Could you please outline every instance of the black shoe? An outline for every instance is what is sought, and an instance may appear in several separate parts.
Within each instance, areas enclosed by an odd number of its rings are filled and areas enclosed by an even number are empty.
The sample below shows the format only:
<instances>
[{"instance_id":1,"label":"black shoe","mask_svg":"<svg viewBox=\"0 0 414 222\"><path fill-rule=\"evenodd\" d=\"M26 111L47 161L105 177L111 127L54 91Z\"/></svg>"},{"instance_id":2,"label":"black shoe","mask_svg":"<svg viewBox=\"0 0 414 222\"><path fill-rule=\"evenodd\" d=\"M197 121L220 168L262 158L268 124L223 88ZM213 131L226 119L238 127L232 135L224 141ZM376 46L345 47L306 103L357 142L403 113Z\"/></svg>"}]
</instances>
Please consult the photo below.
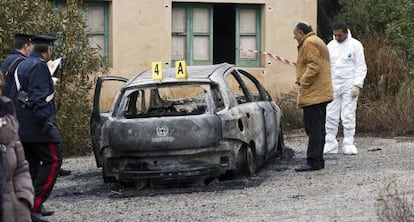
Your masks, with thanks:
<instances>
[{"instance_id":1,"label":"black shoe","mask_svg":"<svg viewBox=\"0 0 414 222\"><path fill-rule=\"evenodd\" d=\"M43 216L39 213L37 213L31 212L31 216L32 222L49 222L49 220L48 220Z\"/></svg>"},{"instance_id":2,"label":"black shoe","mask_svg":"<svg viewBox=\"0 0 414 222\"><path fill-rule=\"evenodd\" d=\"M319 167L314 167L308 164L305 164L300 166L296 168L295 167L295 171L299 172L310 171L314 171L319 170L325 168L321 166Z\"/></svg>"},{"instance_id":3,"label":"black shoe","mask_svg":"<svg viewBox=\"0 0 414 222\"><path fill-rule=\"evenodd\" d=\"M58 170L58 176L66 176L71 175L71 171L69 170L65 170L61 168Z\"/></svg>"},{"instance_id":4,"label":"black shoe","mask_svg":"<svg viewBox=\"0 0 414 222\"><path fill-rule=\"evenodd\" d=\"M40 213L42 216L50 216L54 214L54 211L47 209L42 205L41 204Z\"/></svg>"}]
</instances>

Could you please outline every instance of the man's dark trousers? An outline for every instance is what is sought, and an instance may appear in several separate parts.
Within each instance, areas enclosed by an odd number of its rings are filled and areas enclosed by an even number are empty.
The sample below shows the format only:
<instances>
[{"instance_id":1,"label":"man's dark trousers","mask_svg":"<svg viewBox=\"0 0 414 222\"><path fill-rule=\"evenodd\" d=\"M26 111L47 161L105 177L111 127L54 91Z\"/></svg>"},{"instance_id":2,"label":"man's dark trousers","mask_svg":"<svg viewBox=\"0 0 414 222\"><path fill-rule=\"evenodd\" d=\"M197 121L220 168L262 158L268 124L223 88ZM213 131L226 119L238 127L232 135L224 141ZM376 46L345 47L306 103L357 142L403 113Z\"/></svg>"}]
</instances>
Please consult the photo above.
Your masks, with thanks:
<instances>
[{"instance_id":1,"label":"man's dark trousers","mask_svg":"<svg viewBox=\"0 0 414 222\"><path fill-rule=\"evenodd\" d=\"M326 107L328 103L322 103L303 107L304 121L304 125L306 133L309 139L308 141L307 158L307 163L314 168L324 168L323 150L324 148L326 130L325 132L326 112Z\"/></svg>"}]
</instances>

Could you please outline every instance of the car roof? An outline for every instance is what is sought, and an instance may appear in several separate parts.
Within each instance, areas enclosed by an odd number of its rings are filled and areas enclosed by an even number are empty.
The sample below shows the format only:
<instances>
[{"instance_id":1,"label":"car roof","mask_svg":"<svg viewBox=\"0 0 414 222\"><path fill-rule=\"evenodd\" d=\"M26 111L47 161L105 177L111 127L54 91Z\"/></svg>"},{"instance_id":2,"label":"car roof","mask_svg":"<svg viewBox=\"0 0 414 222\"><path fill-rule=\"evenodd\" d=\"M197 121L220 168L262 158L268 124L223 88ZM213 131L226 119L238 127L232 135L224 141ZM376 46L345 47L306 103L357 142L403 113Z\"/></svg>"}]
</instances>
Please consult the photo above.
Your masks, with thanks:
<instances>
[{"instance_id":1,"label":"car roof","mask_svg":"<svg viewBox=\"0 0 414 222\"><path fill-rule=\"evenodd\" d=\"M143 85L157 83L161 83L189 82L207 82L205 83L212 82L210 77L223 75L230 68L235 66L227 63L220 63L222 64L211 65L187 66L188 78L186 79L177 79L175 75L175 67L163 69L162 71L163 75L163 80L154 80L152 77L152 71L150 70L145 71L138 74L132 78L127 82L126 87L132 87L138 85Z\"/></svg>"}]
</instances>

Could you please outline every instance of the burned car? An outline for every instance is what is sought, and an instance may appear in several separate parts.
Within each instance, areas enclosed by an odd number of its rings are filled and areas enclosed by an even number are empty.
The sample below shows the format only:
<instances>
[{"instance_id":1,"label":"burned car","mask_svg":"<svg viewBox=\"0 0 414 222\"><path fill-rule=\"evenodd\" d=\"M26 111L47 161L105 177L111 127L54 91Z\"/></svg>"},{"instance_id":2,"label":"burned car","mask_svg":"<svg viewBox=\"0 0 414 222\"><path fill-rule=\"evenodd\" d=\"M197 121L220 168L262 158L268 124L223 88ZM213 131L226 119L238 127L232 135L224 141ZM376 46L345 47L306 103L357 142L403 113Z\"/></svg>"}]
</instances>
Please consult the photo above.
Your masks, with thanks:
<instances>
[{"instance_id":1,"label":"burned car","mask_svg":"<svg viewBox=\"0 0 414 222\"><path fill-rule=\"evenodd\" d=\"M281 111L269 94L254 76L245 70L229 64L225 63L217 65L187 66L188 78L177 80L174 68L164 69L162 80L154 80L152 71L142 72L129 80L119 77L106 76L98 79L95 90L91 127L92 142L97 165L102 168L103 182L124 182L145 183L162 180L209 179L229 175L237 176L241 175L250 176L270 159L283 151L284 143L281 125ZM109 110L102 109L102 103L108 96L104 94L105 82L120 82L120 86ZM109 87L109 91L114 91L114 87Z\"/></svg>"}]
</instances>

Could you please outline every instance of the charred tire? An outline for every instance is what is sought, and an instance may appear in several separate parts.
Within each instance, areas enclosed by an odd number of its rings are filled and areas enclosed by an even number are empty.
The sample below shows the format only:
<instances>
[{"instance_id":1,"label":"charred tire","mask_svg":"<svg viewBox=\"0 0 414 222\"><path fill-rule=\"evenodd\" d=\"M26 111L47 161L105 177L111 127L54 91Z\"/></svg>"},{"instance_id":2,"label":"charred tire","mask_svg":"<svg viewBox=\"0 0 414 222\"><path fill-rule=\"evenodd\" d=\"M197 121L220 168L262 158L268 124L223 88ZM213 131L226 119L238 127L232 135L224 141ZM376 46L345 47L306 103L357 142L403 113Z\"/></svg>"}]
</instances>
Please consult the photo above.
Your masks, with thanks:
<instances>
[{"instance_id":1,"label":"charred tire","mask_svg":"<svg viewBox=\"0 0 414 222\"><path fill-rule=\"evenodd\" d=\"M278 156L282 156L285 150L284 135L281 125L280 127L280 131L279 131L277 147L276 151L276 155Z\"/></svg>"},{"instance_id":2,"label":"charred tire","mask_svg":"<svg viewBox=\"0 0 414 222\"><path fill-rule=\"evenodd\" d=\"M254 174L256 165L254 152L250 146L246 144L240 148L238 155L237 168L237 175L242 176L251 176Z\"/></svg>"}]
</instances>

